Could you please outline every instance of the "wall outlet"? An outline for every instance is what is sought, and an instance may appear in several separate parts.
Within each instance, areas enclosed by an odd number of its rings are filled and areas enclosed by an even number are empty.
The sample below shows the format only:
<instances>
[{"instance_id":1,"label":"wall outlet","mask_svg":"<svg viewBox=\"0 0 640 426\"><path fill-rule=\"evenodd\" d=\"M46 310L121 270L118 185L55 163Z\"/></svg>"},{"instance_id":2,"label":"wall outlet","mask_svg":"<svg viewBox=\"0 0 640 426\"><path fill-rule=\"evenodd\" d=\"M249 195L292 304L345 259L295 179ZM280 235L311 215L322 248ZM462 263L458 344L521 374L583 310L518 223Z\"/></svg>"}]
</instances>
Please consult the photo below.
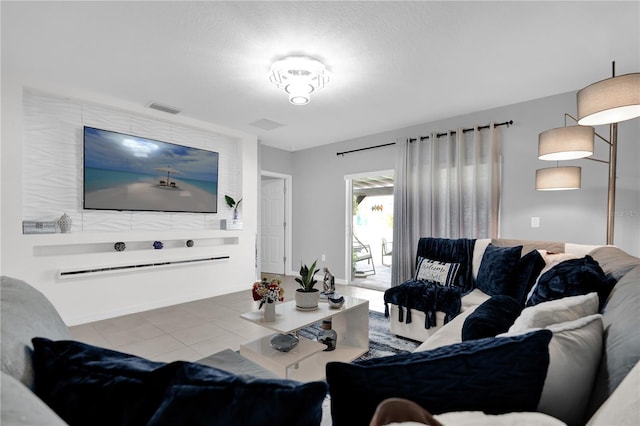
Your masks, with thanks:
<instances>
[{"instance_id":1,"label":"wall outlet","mask_svg":"<svg viewBox=\"0 0 640 426\"><path fill-rule=\"evenodd\" d=\"M326 260L326 255L324 254L322 254L321 258L322 262L325 262Z\"/></svg>"},{"instance_id":2,"label":"wall outlet","mask_svg":"<svg viewBox=\"0 0 640 426\"><path fill-rule=\"evenodd\" d=\"M539 228L540 226L540 217L531 217L531 227L534 228Z\"/></svg>"}]
</instances>

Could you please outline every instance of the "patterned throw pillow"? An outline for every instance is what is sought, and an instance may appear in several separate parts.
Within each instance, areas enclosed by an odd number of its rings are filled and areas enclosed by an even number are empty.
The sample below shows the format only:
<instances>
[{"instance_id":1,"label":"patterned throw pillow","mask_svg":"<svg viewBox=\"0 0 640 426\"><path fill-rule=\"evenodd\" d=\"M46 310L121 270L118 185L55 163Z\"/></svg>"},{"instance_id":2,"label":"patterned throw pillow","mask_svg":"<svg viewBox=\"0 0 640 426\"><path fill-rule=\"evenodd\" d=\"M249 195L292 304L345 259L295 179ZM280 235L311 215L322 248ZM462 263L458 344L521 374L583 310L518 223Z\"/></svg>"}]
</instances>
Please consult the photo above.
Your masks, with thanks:
<instances>
[{"instance_id":1,"label":"patterned throw pillow","mask_svg":"<svg viewBox=\"0 0 640 426\"><path fill-rule=\"evenodd\" d=\"M454 285L455 281L460 265L459 263L450 263L433 260L421 257L418 262L418 266L416 270L416 280L435 282L435 283L446 286L450 286Z\"/></svg>"}]
</instances>

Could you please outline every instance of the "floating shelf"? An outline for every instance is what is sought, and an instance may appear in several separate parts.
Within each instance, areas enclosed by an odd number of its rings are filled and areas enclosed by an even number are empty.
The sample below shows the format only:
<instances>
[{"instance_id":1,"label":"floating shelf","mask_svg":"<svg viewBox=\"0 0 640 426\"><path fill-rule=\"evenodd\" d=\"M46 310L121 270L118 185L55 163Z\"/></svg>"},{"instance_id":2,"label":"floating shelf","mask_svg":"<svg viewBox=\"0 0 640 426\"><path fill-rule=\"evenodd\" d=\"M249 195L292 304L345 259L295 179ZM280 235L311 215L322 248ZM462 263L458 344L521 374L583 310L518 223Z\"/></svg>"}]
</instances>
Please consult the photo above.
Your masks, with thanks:
<instances>
[{"instance_id":1,"label":"floating shelf","mask_svg":"<svg viewBox=\"0 0 640 426\"><path fill-rule=\"evenodd\" d=\"M133 270L144 270L177 266L189 264L228 260L230 256L223 256L209 257L153 262L134 263L126 264L110 265L91 267L70 268L58 270L58 278L63 279L78 277L83 277L95 275L101 275L122 272L129 272Z\"/></svg>"},{"instance_id":2,"label":"floating shelf","mask_svg":"<svg viewBox=\"0 0 640 426\"><path fill-rule=\"evenodd\" d=\"M205 247L217 247L229 245L238 245L241 232L223 231L217 230L213 231L188 231L161 233L156 232L106 233L93 233L37 235L32 239L33 235L29 235L29 240L33 241L33 256L56 256L79 255L93 253L130 253L135 251L156 250L153 246L154 241L161 241L164 246L163 250L194 250ZM119 252L114 249L115 242L124 242L126 246L125 250ZM186 244L188 240L194 241L194 246L189 248Z\"/></svg>"}]
</instances>

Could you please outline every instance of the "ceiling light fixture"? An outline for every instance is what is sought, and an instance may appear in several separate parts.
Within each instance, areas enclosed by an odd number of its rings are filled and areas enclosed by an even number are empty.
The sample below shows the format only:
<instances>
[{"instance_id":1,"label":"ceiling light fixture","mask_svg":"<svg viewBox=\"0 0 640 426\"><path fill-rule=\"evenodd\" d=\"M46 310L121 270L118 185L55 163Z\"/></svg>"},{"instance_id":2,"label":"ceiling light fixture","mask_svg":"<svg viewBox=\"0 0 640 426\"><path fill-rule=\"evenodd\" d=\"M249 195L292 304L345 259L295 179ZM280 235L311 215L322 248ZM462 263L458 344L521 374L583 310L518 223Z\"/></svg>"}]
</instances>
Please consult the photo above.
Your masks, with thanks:
<instances>
[{"instance_id":1,"label":"ceiling light fixture","mask_svg":"<svg viewBox=\"0 0 640 426\"><path fill-rule=\"evenodd\" d=\"M305 105L309 103L311 93L323 88L329 80L329 74L324 64L316 59L304 56L289 56L276 61L271 67L269 78L270 82L282 89L288 94L290 103L294 105Z\"/></svg>"}]
</instances>

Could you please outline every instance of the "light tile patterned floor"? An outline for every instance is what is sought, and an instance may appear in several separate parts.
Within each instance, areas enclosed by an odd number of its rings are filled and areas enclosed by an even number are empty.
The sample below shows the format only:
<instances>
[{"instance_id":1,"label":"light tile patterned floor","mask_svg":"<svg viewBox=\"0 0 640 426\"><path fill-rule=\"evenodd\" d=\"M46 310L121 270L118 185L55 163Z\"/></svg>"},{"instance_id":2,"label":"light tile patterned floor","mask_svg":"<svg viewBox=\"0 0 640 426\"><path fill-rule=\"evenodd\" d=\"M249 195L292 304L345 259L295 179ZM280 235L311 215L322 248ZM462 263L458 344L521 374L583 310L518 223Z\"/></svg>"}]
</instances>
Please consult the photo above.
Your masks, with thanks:
<instances>
[{"instance_id":1,"label":"light tile patterned floor","mask_svg":"<svg viewBox=\"0 0 640 426\"><path fill-rule=\"evenodd\" d=\"M159 361L168 362L178 360L195 361L227 348L238 350L241 344L269 334L269 330L241 319L239 314L257 308L258 304L252 300L250 289L244 291L128 315L71 327L71 332L75 339L94 345L105 347ZM354 296L370 300L370 310L384 311L383 292L354 286L335 285L340 294ZM294 292L298 286L293 277L287 276L282 278L285 291L285 300L292 300ZM317 286L323 286L320 281Z\"/></svg>"}]
</instances>

